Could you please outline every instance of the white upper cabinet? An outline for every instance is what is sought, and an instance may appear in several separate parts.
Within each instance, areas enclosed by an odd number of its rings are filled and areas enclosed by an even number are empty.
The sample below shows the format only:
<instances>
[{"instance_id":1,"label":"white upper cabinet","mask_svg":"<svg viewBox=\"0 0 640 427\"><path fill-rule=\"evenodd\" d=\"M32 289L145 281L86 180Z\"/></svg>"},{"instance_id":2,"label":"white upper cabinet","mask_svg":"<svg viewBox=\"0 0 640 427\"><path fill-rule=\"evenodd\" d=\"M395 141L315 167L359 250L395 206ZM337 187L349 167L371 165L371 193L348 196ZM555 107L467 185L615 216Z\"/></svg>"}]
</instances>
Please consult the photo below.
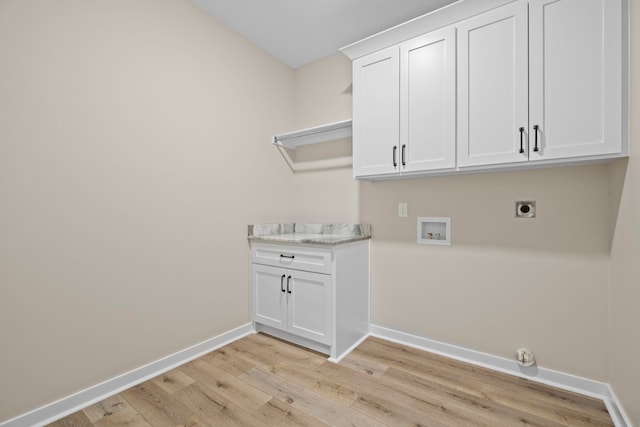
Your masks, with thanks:
<instances>
[{"instance_id":1,"label":"white upper cabinet","mask_svg":"<svg viewBox=\"0 0 640 427\"><path fill-rule=\"evenodd\" d=\"M355 177L393 173L398 171L399 157L399 52L397 47L392 47L353 62L353 164Z\"/></svg>"},{"instance_id":2,"label":"white upper cabinet","mask_svg":"<svg viewBox=\"0 0 640 427\"><path fill-rule=\"evenodd\" d=\"M522 0L477 16L458 24L458 166L474 166L528 161L526 135L528 124L528 79L527 2Z\"/></svg>"},{"instance_id":3,"label":"white upper cabinet","mask_svg":"<svg viewBox=\"0 0 640 427\"><path fill-rule=\"evenodd\" d=\"M342 52L354 59L353 93L354 105L353 130L355 178L381 179L409 175L446 174L461 171L509 169L605 160L628 155L628 29L624 17L627 0L470 0L459 2L343 48Z\"/></svg>"},{"instance_id":4,"label":"white upper cabinet","mask_svg":"<svg viewBox=\"0 0 640 427\"><path fill-rule=\"evenodd\" d=\"M419 172L455 167L455 28L451 27L428 34L399 45L377 52L354 61L353 97L354 101L353 129L354 155L354 177L362 177Z\"/></svg>"},{"instance_id":5,"label":"white upper cabinet","mask_svg":"<svg viewBox=\"0 0 640 427\"><path fill-rule=\"evenodd\" d=\"M530 143L532 147L530 154L531 161L582 156L604 155L622 152L622 48L621 44L622 24L621 2L617 0L531 0L529 4L530 16Z\"/></svg>"},{"instance_id":6,"label":"white upper cabinet","mask_svg":"<svg viewBox=\"0 0 640 427\"><path fill-rule=\"evenodd\" d=\"M400 154L401 172L412 172L451 168L455 168L455 95L456 87L455 28L451 27L440 31L433 32L400 45Z\"/></svg>"}]
</instances>

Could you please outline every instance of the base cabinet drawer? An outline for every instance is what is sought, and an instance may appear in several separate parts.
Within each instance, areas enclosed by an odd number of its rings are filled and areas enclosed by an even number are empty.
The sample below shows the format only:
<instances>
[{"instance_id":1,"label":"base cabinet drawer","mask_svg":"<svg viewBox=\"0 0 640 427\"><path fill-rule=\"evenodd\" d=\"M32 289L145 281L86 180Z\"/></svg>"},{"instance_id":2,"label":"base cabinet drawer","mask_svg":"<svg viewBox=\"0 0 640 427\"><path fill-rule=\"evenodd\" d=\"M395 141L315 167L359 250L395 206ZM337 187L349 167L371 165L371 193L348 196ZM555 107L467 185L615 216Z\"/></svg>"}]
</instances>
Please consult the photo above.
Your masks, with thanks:
<instances>
[{"instance_id":1,"label":"base cabinet drawer","mask_svg":"<svg viewBox=\"0 0 640 427\"><path fill-rule=\"evenodd\" d=\"M331 249L299 247L282 245L254 244L252 248L252 262L260 264L327 274L332 273L331 254Z\"/></svg>"}]
</instances>

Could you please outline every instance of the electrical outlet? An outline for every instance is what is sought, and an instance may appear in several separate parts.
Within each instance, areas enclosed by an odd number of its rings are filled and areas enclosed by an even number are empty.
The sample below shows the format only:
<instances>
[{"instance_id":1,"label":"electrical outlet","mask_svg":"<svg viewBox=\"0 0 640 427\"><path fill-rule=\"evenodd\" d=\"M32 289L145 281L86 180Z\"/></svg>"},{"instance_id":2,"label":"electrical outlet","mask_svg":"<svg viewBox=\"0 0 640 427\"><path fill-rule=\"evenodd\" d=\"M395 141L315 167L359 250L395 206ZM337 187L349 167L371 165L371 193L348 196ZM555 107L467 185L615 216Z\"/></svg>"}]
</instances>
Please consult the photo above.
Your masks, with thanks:
<instances>
[{"instance_id":1,"label":"electrical outlet","mask_svg":"<svg viewBox=\"0 0 640 427\"><path fill-rule=\"evenodd\" d=\"M404 202L399 202L398 205L398 217L401 218L406 218L408 215L408 203Z\"/></svg>"},{"instance_id":2,"label":"electrical outlet","mask_svg":"<svg viewBox=\"0 0 640 427\"><path fill-rule=\"evenodd\" d=\"M515 201L515 218L536 218L536 201Z\"/></svg>"}]
</instances>

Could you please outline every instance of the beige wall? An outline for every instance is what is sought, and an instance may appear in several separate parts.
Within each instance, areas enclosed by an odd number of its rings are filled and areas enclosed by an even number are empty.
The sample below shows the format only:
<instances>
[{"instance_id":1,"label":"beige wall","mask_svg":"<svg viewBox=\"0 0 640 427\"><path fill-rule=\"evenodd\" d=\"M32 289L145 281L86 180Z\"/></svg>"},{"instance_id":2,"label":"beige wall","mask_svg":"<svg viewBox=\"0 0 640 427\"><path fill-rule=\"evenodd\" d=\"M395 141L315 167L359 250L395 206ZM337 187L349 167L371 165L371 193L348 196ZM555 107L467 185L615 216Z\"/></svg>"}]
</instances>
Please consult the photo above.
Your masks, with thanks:
<instances>
[{"instance_id":1,"label":"beige wall","mask_svg":"<svg viewBox=\"0 0 640 427\"><path fill-rule=\"evenodd\" d=\"M610 383L634 425L640 426L640 369L635 356L640 353L640 335L637 330L640 323L640 192L640 72L640 8L637 1L632 1L630 14L631 24L631 82L630 135L631 155L628 162L617 162L611 165L612 175L616 176L626 171L611 253L610 332Z\"/></svg>"},{"instance_id":2,"label":"beige wall","mask_svg":"<svg viewBox=\"0 0 640 427\"><path fill-rule=\"evenodd\" d=\"M296 70L295 77L296 120L297 128L305 128L339 121L351 118L351 61L341 54L336 54ZM358 223L358 182L352 179L352 168L348 168L297 173L293 175L293 220L301 222L317 222ZM293 154L298 162L318 160L326 160L351 155L351 138L300 148Z\"/></svg>"},{"instance_id":3,"label":"beige wall","mask_svg":"<svg viewBox=\"0 0 640 427\"><path fill-rule=\"evenodd\" d=\"M333 220L341 208L347 215L358 215L359 221L373 225L372 257L372 320L376 324L509 358L517 346L526 345L536 353L539 366L603 381L608 381L608 308L609 258L612 226L610 193L619 193L619 185L611 182L608 165L592 165L513 172L497 172L433 178L357 184L358 208L348 205L355 188L349 172L342 175L319 172L295 175L296 196L293 209L301 220ZM300 127L340 119L332 115L345 100L341 88L349 85L350 71L343 60L332 57L303 68L297 74L297 102ZM417 216L452 216L452 247L431 247L416 244L416 220ZM514 201L531 199L538 201L538 215L535 220L514 219ZM397 202L409 202L409 218L397 219ZM331 204L333 197L343 202Z\"/></svg>"},{"instance_id":4,"label":"beige wall","mask_svg":"<svg viewBox=\"0 0 640 427\"><path fill-rule=\"evenodd\" d=\"M294 72L212 20L186 0L138 0L87 2L82 0L3 0L0 4L0 260L0 421L4 420L249 322L248 250L245 227L252 222L280 221L291 213L291 178L276 150L267 143L271 135L294 124Z\"/></svg>"},{"instance_id":5,"label":"beige wall","mask_svg":"<svg viewBox=\"0 0 640 427\"><path fill-rule=\"evenodd\" d=\"M535 353L539 366L603 381L607 381L607 305L609 232L608 175L605 165L489 173L445 177L361 184L361 220L373 225L371 265L373 323L449 343L509 358L518 346L527 346ZM419 216L449 216L452 223L452 245L448 247L420 245L416 243L416 223ZM515 200L536 200L538 217L526 220L514 218ZM409 218L397 218L397 202L408 202Z\"/></svg>"}]
</instances>

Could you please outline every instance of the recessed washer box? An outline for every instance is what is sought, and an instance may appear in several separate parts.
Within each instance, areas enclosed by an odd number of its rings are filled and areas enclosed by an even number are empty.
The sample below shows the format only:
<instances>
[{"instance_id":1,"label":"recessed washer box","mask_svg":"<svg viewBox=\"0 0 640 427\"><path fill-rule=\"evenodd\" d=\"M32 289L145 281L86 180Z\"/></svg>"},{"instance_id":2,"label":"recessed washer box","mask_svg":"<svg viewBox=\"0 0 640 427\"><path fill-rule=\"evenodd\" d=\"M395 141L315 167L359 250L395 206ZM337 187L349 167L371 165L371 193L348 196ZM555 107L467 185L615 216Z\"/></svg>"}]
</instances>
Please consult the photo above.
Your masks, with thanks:
<instances>
[{"instance_id":1,"label":"recessed washer box","mask_svg":"<svg viewBox=\"0 0 640 427\"><path fill-rule=\"evenodd\" d=\"M417 243L421 244L440 245L451 245L451 217L418 217L417 222Z\"/></svg>"}]
</instances>

